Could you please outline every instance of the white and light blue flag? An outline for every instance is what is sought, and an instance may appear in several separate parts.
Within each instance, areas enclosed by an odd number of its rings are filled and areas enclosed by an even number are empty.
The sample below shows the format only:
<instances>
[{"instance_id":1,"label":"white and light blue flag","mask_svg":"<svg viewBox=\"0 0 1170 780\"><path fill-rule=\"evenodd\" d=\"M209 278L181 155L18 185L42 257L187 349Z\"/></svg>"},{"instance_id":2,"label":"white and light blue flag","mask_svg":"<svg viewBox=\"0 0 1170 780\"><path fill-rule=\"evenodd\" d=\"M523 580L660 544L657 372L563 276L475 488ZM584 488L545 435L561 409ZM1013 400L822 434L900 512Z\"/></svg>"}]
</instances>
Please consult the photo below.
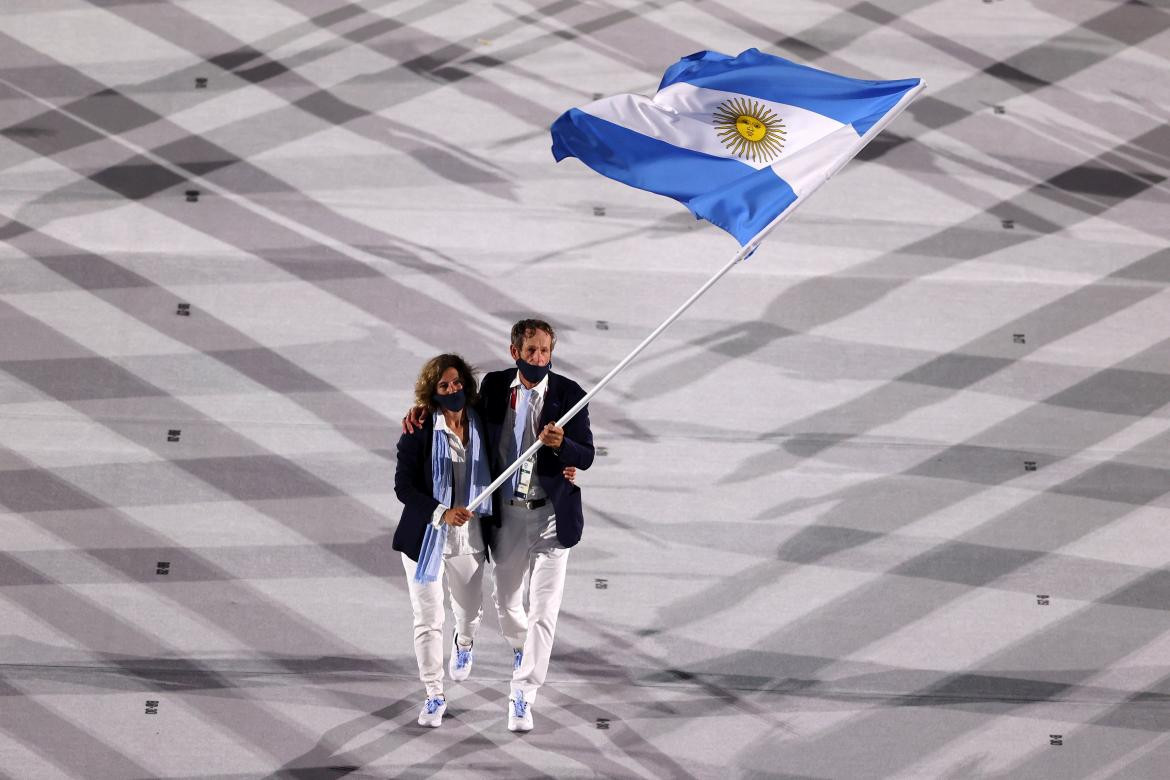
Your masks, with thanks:
<instances>
[{"instance_id":1,"label":"white and light blue flag","mask_svg":"<svg viewBox=\"0 0 1170 780\"><path fill-rule=\"evenodd\" d=\"M552 124L553 154L557 161L572 155L604 176L681 201L696 215L730 232L743 246L762 236L854 156L914 99L925 85L917 78L889 81L858 80L800 65L752 48L734 57L708 50L689 55L667 69L653 99L631 93L613 96L565 112Z\"/></svg>"}]
</instances>

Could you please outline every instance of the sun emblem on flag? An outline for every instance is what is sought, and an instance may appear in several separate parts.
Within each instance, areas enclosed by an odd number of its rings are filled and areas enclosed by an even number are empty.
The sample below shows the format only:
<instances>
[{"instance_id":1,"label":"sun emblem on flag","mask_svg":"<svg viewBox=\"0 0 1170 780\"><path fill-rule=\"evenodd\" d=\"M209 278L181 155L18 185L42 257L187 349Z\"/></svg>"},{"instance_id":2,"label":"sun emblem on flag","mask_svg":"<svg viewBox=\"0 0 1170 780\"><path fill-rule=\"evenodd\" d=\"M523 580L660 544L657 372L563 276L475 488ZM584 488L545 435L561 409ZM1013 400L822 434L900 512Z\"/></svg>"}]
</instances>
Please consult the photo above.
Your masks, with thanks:
<instances>
[{"instance_id":1,"label":"sun emblem on flag","mask_svg":"<svg viewBox=\"0 0 1170 780\"><path fill-rule=\"evenodd\" d=\"M779 155L783 147L786 131L783 121L771 110L757 101L743 98L732 98L721 103L715 110L713 121L720 141L736 156L754 162L769 162Z\"/></svg>"}]
</instances>

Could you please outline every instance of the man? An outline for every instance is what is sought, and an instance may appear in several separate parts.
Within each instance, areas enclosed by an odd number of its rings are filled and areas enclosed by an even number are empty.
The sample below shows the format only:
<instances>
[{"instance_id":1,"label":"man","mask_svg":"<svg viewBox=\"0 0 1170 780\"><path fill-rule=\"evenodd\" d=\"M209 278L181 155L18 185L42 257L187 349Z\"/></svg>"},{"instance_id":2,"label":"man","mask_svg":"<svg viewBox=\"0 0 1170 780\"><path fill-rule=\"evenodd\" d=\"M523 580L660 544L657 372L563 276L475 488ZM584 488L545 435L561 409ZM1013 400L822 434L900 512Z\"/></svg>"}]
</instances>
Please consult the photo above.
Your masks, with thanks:
<instances>
[{"instance_id":1,"label":"man","mask_svg":"<svg viewBox=\"0 0 1170 780\"><path fill-rule=\"evenodd\" d=\"M533 729L532 708L546 676L563 592L569 550L581 539L583 520L580 488L564 478L566 468L588 469L593 462L594 450L586 406L561 428L554 422L583 397L585 392L574 381L551 371L556 335L551 325L540 319L523 319L512 326L509 352L517 367L484 375L477 407L487 433L488 442L495 459L493 474L499 474L538 439L544 446L503 484L492 503L497 526L490 536L490 551L495 563L496 604L502 633L514 650L515 661L508 704L508 729L515 732Z\"/></svg>"}]
</instances>

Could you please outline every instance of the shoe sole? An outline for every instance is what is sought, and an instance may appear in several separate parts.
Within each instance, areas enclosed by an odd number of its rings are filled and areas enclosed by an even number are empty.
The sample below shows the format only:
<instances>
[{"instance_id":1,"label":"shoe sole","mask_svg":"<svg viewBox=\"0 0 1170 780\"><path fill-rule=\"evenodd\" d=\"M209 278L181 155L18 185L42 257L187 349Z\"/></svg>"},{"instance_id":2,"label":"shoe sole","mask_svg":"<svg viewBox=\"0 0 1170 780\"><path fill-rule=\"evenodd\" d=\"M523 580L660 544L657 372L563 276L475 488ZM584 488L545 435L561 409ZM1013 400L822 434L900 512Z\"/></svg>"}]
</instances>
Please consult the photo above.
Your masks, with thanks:
<instances>
[{"instance_id":1,"label":"shoe sole","mask_svg":"<svg viewBox=\"0 0 1170 780\"><path fill-rule=\"evenodd\" d=\"M508 723L508 729L512 732L527 732L532 730L533 726L531 719L526 722L524 719L514 719L509 716Z\"/></svg>"}]
</instances>

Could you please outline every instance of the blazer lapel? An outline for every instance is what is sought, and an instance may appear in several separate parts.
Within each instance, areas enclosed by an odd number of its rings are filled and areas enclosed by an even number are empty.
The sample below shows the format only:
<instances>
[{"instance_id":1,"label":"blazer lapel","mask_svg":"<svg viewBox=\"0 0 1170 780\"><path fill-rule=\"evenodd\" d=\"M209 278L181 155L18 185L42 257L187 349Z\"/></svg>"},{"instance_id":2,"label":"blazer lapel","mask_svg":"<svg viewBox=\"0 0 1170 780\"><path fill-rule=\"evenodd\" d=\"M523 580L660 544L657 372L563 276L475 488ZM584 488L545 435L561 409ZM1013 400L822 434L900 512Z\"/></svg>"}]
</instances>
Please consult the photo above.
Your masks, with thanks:
<instances>
[{"instance_id":1,"label":"blazer lapel","mask_svg":"<svg viewBox=\"0 0 1170 780\"><path fill-rule=\"evenodd\" d=\"M550 422L555 422L560 416L562 412L561 393L560 383L558 375L550 372L549 377L549 383L542 410L540 423L542 427Z\"/></svg>"},{"instance_id":2,"label":"blazer lapel","mask_svg":"<svg viewBox=\"0 0 1170 780\"><path fill-rule=\"evenodd\" d=\"M428 489L433 490L433 481L431 461L432 461L433 437L433 419L428 412L427 421L423 429L423 483ZM426 494L430 495L430 491Z\"/></svg>"}]
</instances>

